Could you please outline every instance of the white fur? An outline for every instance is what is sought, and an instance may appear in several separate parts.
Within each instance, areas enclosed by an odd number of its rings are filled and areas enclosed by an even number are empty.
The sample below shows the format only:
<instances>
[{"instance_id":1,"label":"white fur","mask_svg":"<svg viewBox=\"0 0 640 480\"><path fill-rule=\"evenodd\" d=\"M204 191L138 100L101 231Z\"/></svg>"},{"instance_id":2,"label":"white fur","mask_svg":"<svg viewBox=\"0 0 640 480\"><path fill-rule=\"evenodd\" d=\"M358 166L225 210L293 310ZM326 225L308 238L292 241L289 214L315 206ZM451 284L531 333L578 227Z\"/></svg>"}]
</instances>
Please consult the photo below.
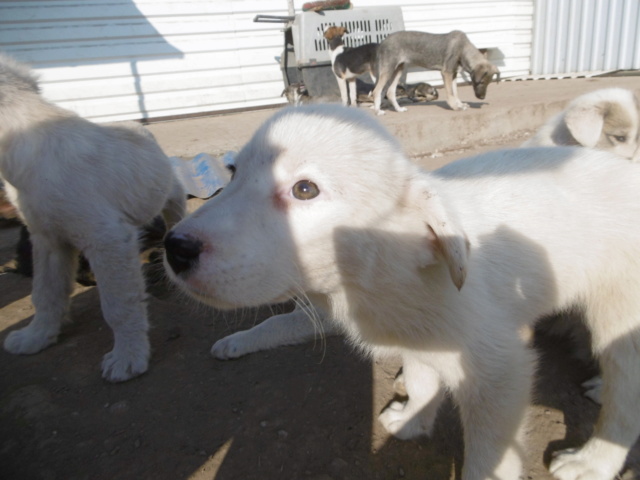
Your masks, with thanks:
<instances>
[{"instance_id":1,"label":"white fur","mask_svg":"<svg viewBox=\"0 0 640 480\"><path fill-rule=\"evenodd\" d=\"M223 309L277 302L302 293L327 312L360 349L375 356L398 355L403 358L404 380L409 399L406 404L394 403L379 417L386 429L402 439L429 433L443 394L441 386L451 391L459 406L465 433L464 480L489 479L514 480L520 476L526 446L523 439L535 361L521 332L543 315L576 306L583 307L605 378L602 413L593 435L582 449L562 452L551 462L551 471L558 480L614 479L640 431L636 406L640 393L640 237L639 168L615 155L586 149L556 148L499 151L454 163L430 174L420 170L405 157L396 141L367 112L327 105L283 110L265 123L237 156L235 177L222 193L173 229L173 238L202 242L200 256L190 269L171 276L193 296ZM313 181L321 193L305 201L295 197L293 187L301 180Z\"/></svg>"},{"instance_id":2,"label":"white fur","mask_svg":"<svg viewBox=\"0 0 640 480\"><path fill-rule=\"evenodd\" d=\"M545 146L583 146L616 153L634 162L640 161L640 102L632 91L619 88L608 88L587 93L576 98L559 114L553 117L538 130L533 137L523 143L522 147ZM602 381L599 375L581 384L585 389L585 396L597 403L602 403ZM573 322L568 319L562 319L549 328L549 332L556 335L565 336L571 335L574 328Z\"/></svg>"},{"instance_id":3,"label":"white fur","mask_svg":"<svg viewBox=\"0 0 640 480\"><path fill-rule=\"evenodd\" d=\"M110 381L123 381L147 371L150 353L144 284L138 254L138 228L162 212L170 227L184 215L185 196L172 171L169 161L151 135L138 125L99 126L45 101L34 88L24 88L25 84L16 74L15 63L0 57L0 173L10 196L30 231L34 254L33 304L37 313L28 326L10 333L4 341L5 350L17 354L33 354L56 342L62 322L67 315L80 250L87 257L97 280L103 314L114 333L114 349L103 358L102 375Z\"/></svg>"},{"instance_id":4,"label":"white fur","mask_svg":"<svg viewBox=\"0 0 640 480\"><path fill-rule=\"evenodd\" d=\"M523 146L539 146L578 145L595 148L616 153L635 162L640 161L640 102L632 91L619 88L608 88L594 91L580 96L575 99L559 114L552 118L539 129L533 137L523 144Z\"/></svg>"}]
</instances>

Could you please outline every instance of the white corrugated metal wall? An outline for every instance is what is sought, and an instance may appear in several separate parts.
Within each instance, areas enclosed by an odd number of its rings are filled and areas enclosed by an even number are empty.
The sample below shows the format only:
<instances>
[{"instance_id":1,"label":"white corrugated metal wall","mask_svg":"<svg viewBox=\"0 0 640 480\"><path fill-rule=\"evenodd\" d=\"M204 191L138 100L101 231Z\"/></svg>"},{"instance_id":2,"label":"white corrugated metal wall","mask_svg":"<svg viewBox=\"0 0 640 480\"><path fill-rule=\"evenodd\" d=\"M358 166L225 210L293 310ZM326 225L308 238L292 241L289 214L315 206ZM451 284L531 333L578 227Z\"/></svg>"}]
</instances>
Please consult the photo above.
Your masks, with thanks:
<instances>
[{"instance_id":1,"label":"white corrugated metal wall","mask_svg":"<svg viewBox=\"0 0 640 480\"><path fill-rule=\"evenodd\" d=\"M640 69L640 2L636 0L536 0L534 37L532 57L532 74L544 76L560 76L564 74L580 74L586 72L594 73L613 70Z\"/></svg>"},{"instance_id":2,"label":"white corrugated metal wall","mask_svg":"<svg viewBox=\"0 0 640 480\"><path fill-rule=\"evenodd\" d=\"M150 118L210 112L219 112L281 103L282 75L278 61L283 47L282 24L253 23L255 14L287 15L287 0L0 0L0 49L32 64L41 75L43 90L47 98L88 118L98 121ZM492 47L490 58L499 65L504 77L528 74L530 66L534 0L410 0L399 2L391 0L360 0L353 3L359 7L401 4L406 28L437 33L457 29L464 30L478 47ZM410 74L409 80L441 81L438 74ZM295 0L296 11L300 11L303 0Z\"/></svg>"},{"instance_id":3,"label":"white corrugated metal wall","mask_svg":"<svg viewBox=\"0 0 640 480\"><path fill-rule=\"evenodd\" d=\"M195 0L185 1L163 0L62 0L26 1L0 2L0 49L33 64L41 76L44 93L49 99L86 117L99 121L156 117L249 107L272 104L282 90L282 77L275 58L282 49L283 35L271 26L251 21L256 13L286 14L286 2L222 0Z\"/></svg>"},{"instance_id":4,"label":"white corrugated metal wall","mask_svg":"<svg viewBox=\"0 0 640 480\"><path fill-rule=\"evenodd\" d=\"M433 33L446 33L452 30L463 30L478 48L487 48L489 59L500 68L502 78L525 75L529 72L530 66L533 23L534 0L429 0L402 2L405 30L427 31ZM442 85L442 79L438 72L417 71L412 69L407 77L407 82L425 81L435 85ZM390 2L383 1L368 1L367 4L386 4Z\"/></svg>"}]
</instances>

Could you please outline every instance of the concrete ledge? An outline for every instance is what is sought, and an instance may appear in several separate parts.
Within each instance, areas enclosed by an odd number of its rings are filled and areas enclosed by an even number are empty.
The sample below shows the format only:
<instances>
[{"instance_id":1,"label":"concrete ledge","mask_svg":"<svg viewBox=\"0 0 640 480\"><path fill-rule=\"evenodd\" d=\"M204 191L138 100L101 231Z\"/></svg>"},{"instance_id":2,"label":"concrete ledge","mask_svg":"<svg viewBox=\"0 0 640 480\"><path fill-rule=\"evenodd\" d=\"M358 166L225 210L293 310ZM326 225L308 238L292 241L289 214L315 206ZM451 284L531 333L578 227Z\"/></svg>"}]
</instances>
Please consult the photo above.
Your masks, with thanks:
<instances>
[{"instance_id":1,"label":"concrete ledge","mask_svg":"<svg viewBox=\"0 0 640 480\"><path fill-rule=\"evenodd\" d=\"M470 108L464 111L451 111L443 100L431 103L409 105L409 110L403 114L389 111L378 119L401 141L408 155L417 155L469 146L516 132L535 130L549 118L562 110L569 101L582 94L602 88L620 87L634 90L640 94L640 76L621 76L571 79L503 82L489 86L487 98L483 101L475 100L471 86L462 86L458 88L460 98L470 104ZM255 111L150 124L149 128L169 156L192 157L201 152L218 155L230 150L239 150L249 139L253 133L276 109Z\"/></svg>"}]
</instances>

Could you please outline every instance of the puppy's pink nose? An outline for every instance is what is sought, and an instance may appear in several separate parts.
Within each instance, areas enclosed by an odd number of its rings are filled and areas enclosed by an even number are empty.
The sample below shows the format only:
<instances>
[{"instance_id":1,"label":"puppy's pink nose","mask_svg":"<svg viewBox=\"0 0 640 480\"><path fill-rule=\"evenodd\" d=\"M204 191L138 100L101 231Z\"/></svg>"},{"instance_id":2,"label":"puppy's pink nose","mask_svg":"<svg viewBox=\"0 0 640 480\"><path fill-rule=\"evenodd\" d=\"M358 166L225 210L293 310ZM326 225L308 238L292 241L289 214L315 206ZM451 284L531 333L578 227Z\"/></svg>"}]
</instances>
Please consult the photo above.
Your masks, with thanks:
<instances>
[{"instance_id":1,"label":"puppy's pink nose","mask_svg":"<svg viewBox=\"0 0 640 480\"><path fill-rule=\"evenodd\" d=\"M164 242L166 259L172 270L177 274L182 273L194 267L198 262L199 257L202 250L202 242L185 236L182 236L171 231L165 237Z\"/></svg>"}]
</instances>

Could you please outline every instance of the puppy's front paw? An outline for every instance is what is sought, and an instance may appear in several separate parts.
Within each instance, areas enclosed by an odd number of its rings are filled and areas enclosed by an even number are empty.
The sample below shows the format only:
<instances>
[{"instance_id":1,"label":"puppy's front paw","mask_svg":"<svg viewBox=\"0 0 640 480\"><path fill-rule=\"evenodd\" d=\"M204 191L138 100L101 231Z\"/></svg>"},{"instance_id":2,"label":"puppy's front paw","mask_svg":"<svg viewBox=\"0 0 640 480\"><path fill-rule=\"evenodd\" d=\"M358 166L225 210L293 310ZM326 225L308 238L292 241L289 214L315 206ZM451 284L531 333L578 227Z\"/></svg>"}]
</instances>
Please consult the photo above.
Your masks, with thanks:
<instances>
[{"instance_id":1,"label":"puppy's front paw","mask_svg":"<svg viewBox=\"0 0 640 480\"><path fill-rule=\"evenodd\" d=\"M32 323L26 327L10 333L5 340L4 347L8 352L15 354L35 354L50 345L56 343L58 335L58 328L50 329L38 328Z\"/></svg>"},{"instance_id":2,"label":"puppy's front paw","mask_svg":"<svg viewBox=\"0 0 640 480\"><path fill-rule=\"evenodd\" d=\"M408 110L406 107L399 107L399 108L395 110L400 113L405 112Z\"/></svg>"},{"instance_id":3,"label":"puppy's front paw","mask_svg":"<svg viewBox=\"0 0 640 480\"><path fill-rule=\"evenodd\" d=\"M387 432L402 440L407 440L416 438L427 435L429 432L421 426L419 416L409 413L405 403L394 401L380 414L379 419Z\"/></svg>"},{"instance_id":4,"label":"puppy's front paw","mask_svg":"<svg viewBox=\"0 0 640 480\"><path fill-rule=\"evenodd\" d=\"M601 480L614 478L617 472L611 472L607 470L606 465L602 465L602 460L593 456L587 456L577 449L569 449L555 453L549 469L553 476L560 480Z\"/></svg>"},{"instance_id":5,"label":"puppy's front paw","mask_svg":"<svg viewBox=\"0 0 640 480\"><path fill-rule=\"evenodd\" d=\"M253 352L256 351L247 341L247 336L244 331L240 331L223 338L214 343L210 351L212 356L219 360L224 360L235 359Z\"/></svg>"},{"instance_id":6,"label":"puppy's front paw","mask_svg":"<svg viewBox=\"0 0 640 480\"><path fill-rule=\"evenodd\" d=\"M376 113L376 115L381 116L386 114L386 112L382 110L377 110Z\"/></svg>"},{"instance_id":7,"label":"puppy's front paw","mask_svg":"<svg viewBox=\"0 0 640 480\"><path fill-rule=\"evenodd\" d=\"M470 106L466 103L461 102L457 102L455 103L451 103L449 104L451 108L455 111L465 110Z\"/></svg>"},{"instance_id":8,"label":"puppy's front paw","mask_svg":"<svg viewBox=\"0 0 640 480\"><path fill-rule=\"evenodd\" d=\"M120 343L116 342L114 349L103 357L102 368L102 377L111 382L120 382L125 381L140 375L147 371L150 354L150 347L146 333L134 341L125 342Z\"/></svg>"}]
</instances>

